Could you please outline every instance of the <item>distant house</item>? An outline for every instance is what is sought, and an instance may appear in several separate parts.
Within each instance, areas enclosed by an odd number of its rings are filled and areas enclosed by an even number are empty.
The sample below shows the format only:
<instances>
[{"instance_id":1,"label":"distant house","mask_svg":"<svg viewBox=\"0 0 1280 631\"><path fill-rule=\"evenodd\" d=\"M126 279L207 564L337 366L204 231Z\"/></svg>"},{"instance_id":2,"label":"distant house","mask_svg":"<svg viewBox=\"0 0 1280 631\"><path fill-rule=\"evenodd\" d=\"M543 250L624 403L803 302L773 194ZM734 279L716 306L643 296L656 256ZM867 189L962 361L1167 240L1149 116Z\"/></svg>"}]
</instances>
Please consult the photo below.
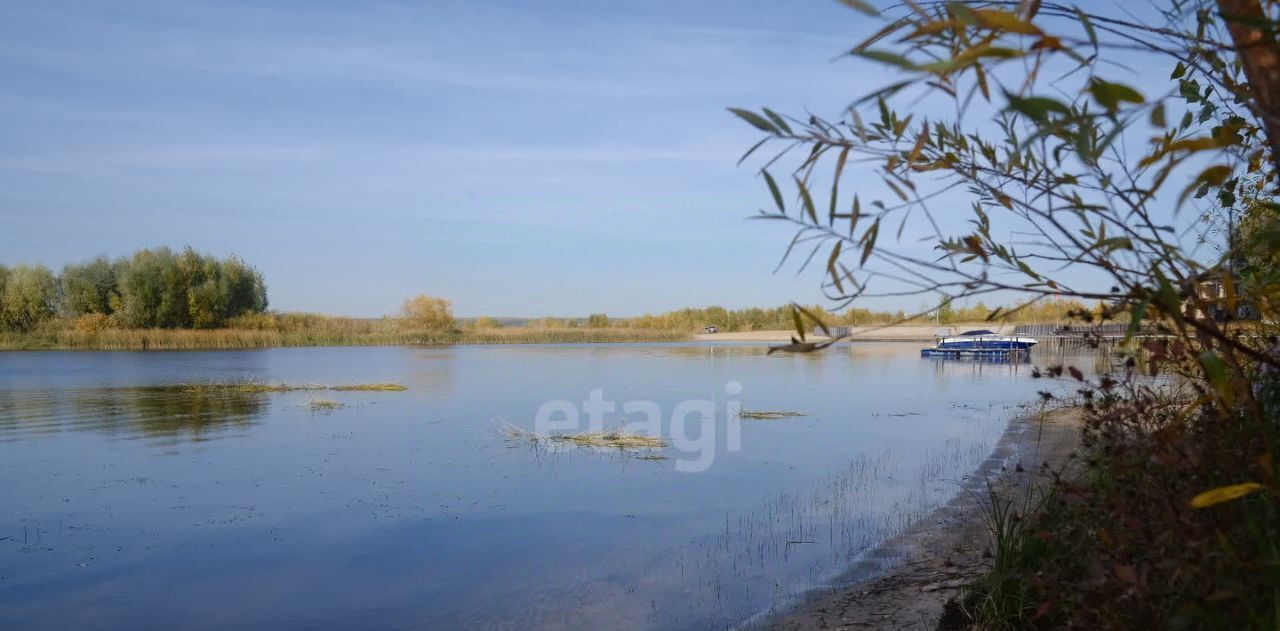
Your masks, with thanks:
<instances>
[{"instance_id":1,"label":"distant house","mask_svg":"<svg viewBox=\"0 0 1280 631\"><path fill-rule=\"evenodd\" d=\"M713 334L718 333L718 328L713 325L704 327L704 334Z\"/></svg>"},{"instance_id":2,"label":"distant house","mask_svg":"<svg viewBox=\"0 0 1280 631\"><path fill-rule=\"evenodd\" d=\"M1205 318L1220 322L1230 320L1252 319L1257 317L1255 310L1242 294L1239 275L1226 267L1220 267L1204 272L1189 282L1188 293L1192 295L1185 300L1183 309L1186 316L1190 318Z\"/></svg>"}]
</instances>

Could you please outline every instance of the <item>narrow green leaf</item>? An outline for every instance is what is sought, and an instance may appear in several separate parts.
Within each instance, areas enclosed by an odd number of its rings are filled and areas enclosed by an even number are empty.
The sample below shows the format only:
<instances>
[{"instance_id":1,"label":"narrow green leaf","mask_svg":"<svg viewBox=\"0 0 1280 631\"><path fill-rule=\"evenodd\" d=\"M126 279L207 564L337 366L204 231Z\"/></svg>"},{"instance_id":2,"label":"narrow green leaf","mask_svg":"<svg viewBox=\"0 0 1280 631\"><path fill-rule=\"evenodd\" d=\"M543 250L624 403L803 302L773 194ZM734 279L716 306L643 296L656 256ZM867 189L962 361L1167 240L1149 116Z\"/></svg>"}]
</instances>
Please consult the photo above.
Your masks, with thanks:
<instances>
[{"instance_id":1,"label":"narrow green leaf","mask_svg":"<svg viewBox=\"0 0 1280 631\"><path fill-rule=\"evenodd\" d=\"M818 327L825 335L830 336L830 331L823 321L820 318L797 303L793 303L793 306L815 323Z\"/></svg>"},{"instance_id":2,"label":"narrow green leaf","mask_svg":"<svg viewBox=\"0 0 1280 631\"><path fill-rule=\"evenodd\" d=\"M767 170L762 170L761 172L767 184L771 194L778 208L780 213L785 214L786 211L783 197L774 179Z\"/></svg>"},{"instance_id":3,"label":"narrow green leaf","mask_svg":"<svg viewBox=\"0 0 1280 631\"><path fill-rule=\"evenodd\" d=\"M1123 101L1138 104L1145 102L1144 96L1136 90L1128 86L1118 83L1110 82L1094 76L1090 81L1088 90L1095 100L1109 112L1115 112Z\"/></svg>"},{"instance_id":4,"label":"narrow green leaf","mask_svg":"<svg viewBox=\"0 0 1280 631\"><path fill-rule=\"evenodd\" d=\"M843 4L869 16L876 17L880 15L878 10L868 3L863 0L838 0Z\"/></svg>"},{"instance_id":5,"label":"narrow green leaf","mask_svg":"<svg viewBox=\"0 0 1280 631\"><path fill-rule=\"evenodd\" d=\"M779 130L767 119L751 111L739 108L726 108L731 112L758 129L765 132L773 134L778 134Z\"/></svg>"},{"instance_id":6,"label":"narrow green leaf","mask_svg":"<svg viewBox=\"0 0 1280 631\"><path fill-rule=\"evenodd\" d=\"M1026 116L1038 122L1047 122L1050 113L1069 115L1071 110L1060 101L1045 97L1021 97L1006 91L1005 96L1008 103L1006 109Z\"/></svg>"},{"instance_id":7,"label":"narrow green leaf","mask_svg":"<svg viewBox=\"0 0 1280 631\"><path fill-rule=\"evenodd\" d=\"M833 247L827 263L827 269L832 273L833 277L839 277L836 273L836 264L841 253L843 241L837 240L835 246Z\"/></svg>"},{"instance_id":8,"label":"narrow green leaf","mask_svg":"<svg viewBox=\"0 0 1280 631\"><path fill-rule=\"evenodd\" d=\"M771 137L765 137L758 142L742 155L736 164L739 166L751 155L758 149L771 139Z\"/></svg>"},{"instance_id":9,"label":"narrow green leaf","mask_svg":"<svg viewBox=\"0 0 1280 631\"><path fill-rule=\"evenodd\" d=\"M1200 354L1198 359L1210 384L1221 394L1225 394L1226 389L1229 385L1226 365L1217 355L1210 351L1205 351Z\"/></svg>"},{"instance_id":10,"label":"narrow green leaf","mask_svg":"<svg viewBox=\"0 0 1280 631\"><path fill-rule=\"evenodd\" d=\"M878 218L863 236L864 243L859 265L863 267L874 250L880 224L880 219Z\"/></svg>"},{"instance_id":11,"label":"narrow green leaf","mask_svg":"<svg viewBox=\"0 0 1280 631\"><path fill-rule=\"evenodd\" d=\"M776 127L788 134L793 133L789 125L784 118L769 108L766 107L762 108L767 117L773 122Z\"/></svg>"},{"instance_id":12,"label":"narrow green leaf","mask_svg":"<svg viewBox=\"0 0 1280 631\"><path fill-rule=\"evenodd\" d=\"M1150 302L1145 300L1136 305L1132 310L1130 316L1131 319L1126 331L1125 338L1127 341L1140 330L1142 320L1144 319Z\"/></svg>"},{"instance_id":13,"label":"narrow green leaf","mask_svg":"<svg viewBox=\"0 0 1280 631\"><path fill-rule=\"evenodd\" d=\"M818 221L815 208L814 203L807 187L803 180L797 176L793 176L800 193L804 209L809 216L813 224L817 225Z\"/></svg>"},{"instance_id":14,"label":"narrow green leaf","mask_svg":"<svg viewBox=\"0 0 1280 631\"><path fill-rule=\"evenodd\" d=\"M1073 7L1083 26L1093 48L1098 49L1098 39L1097 34L1088 15L1083 12L1079 7Z\"/></svg>"},{"instance_id":15,"label":"narrow green leaf","mask_svg":"<svg viewBox=\"0 0 1280 631\"><path fill-rule=\"evenodd\" d=\"M897 54L881 50L864 50L851 52L851 55L894 66L907 70L916 70L917 66L907 58Z\"/></svg>"},{"instance_id":16,"label":"narrow green leaf","mask_svg":"<svg viewBox=\"0 0 1280 631\"><path fill-rule=\"evenodd\" d=\"M835 168L832 184L829 207L829 219L828 226L833 225L835 220L839 184L850 148L846 146L838 156Z\"/></svg>"}]
</instances>

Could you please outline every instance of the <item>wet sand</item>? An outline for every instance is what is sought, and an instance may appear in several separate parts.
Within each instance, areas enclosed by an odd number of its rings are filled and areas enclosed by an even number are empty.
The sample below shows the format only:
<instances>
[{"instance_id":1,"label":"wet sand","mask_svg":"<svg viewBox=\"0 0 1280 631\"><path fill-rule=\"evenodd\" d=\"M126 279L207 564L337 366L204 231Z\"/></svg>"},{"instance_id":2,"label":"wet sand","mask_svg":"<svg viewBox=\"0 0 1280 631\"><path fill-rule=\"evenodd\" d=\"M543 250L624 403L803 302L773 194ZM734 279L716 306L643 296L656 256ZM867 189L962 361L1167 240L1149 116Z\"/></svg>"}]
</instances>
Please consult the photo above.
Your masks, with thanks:
<instances>
[{"instance_id":1,"label":"wet sand","mask_svg":"<svg viewBox=\"0 0 1280 631\"><path fill-rule=\"evenodd\" d=\"M1079 409L1067 408L1036 417L1014 419L987 461L963 481L956 497L909 531L879 546L828 589L819 590L790 609L752 622L745 627L797 631L840 629L936 629L946 601L962 586L984 572L991 562L986 556L988 537L981 501L986 499L988 479L1002 497L1022 499L1035 483L1044 483L1043 469L1060 470L1078 465L1072 457L1079 444Z\"/></svg>"}]
</instances>

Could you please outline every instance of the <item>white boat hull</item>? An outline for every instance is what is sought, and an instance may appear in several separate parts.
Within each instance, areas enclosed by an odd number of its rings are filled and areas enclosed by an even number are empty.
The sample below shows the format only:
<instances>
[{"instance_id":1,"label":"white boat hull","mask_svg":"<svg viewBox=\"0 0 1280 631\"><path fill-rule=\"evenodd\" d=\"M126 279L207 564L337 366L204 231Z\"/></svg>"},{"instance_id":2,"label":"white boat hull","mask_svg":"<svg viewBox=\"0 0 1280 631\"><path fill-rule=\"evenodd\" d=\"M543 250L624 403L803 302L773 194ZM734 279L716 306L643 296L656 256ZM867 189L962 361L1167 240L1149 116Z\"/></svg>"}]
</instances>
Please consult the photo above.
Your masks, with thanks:
<instances>
[{"instance_id":1,"label":"white boat hull","mask_svg":"<svg viewBox=\"0 0 1280 631\"><path fill-rule=\"evenodd\" d=\"M979 336L957 336L940 338L937 344L937 348L951 350L1028 350L1038 342L1034 338L1017 336L993 335L981 335Z\"/></svg>"}]
</instances>

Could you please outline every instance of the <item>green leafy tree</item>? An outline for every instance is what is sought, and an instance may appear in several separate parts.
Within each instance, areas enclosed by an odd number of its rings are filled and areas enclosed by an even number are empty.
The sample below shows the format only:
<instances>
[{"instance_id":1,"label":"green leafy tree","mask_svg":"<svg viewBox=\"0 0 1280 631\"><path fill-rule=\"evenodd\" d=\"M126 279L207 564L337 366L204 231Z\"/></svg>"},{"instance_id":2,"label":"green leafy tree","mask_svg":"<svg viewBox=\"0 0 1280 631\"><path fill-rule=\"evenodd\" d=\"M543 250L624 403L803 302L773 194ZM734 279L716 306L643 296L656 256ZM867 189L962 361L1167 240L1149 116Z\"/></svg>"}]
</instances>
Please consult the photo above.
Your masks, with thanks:
<instances>
[{"instance_id":1,"label":"green leafy tree","mask_svg":"<svg viewBox=\"0 0 1280 631\"><path fill-rule=\"evenodd\" d=\"M110 315L114 310L113 304L118 304L118 297L116 269L105 256L100 256L90 261L80 264L69 264L64 267L59 278L62 291L62 311L71 316L90 314L99 314Z\"/></svg>"},{"instance_id":2,"label":"green leafy tree","mask_svg":"<svg viewBox=\"0 0 1280 631\"><path fill-rule=\"evenodd\" d=\"M19 265L8 270L3 283L3 294L0 298L0 320L6 330L28 331L54 316L58 298L58 284L55 276L47 267Z\"/></svg>"},{"instance_id":3,"label":"green leafy tree","mask_svg":"<svg viewBox=\"0 0 1280 631\"><path fill-rule=\"evenodd\" d=\"M610 326L610 319L605 313L596 313L594 314L590 314L587 319L587 326L591 328L606 328Z\"/></svg>"},{"instance_id":4,"label":"green leafy tree","mask_svg":"<svg viewBox=\"0 0 1280 631\"><path fill-rule=\"evenodd\" d=\"M178 305L186 306L186 296L175 297L173 293L178 285L176 260L171 250L166 248L140 250L124 262L119 284L122 305L120 312L125 325L137 328L174 327L181 326L185 317L179 314Z\"/></svg>"},{"instance_id":5,"label":"green leafy tree","mask_svg":"<svg viewBox=\"0 0 1280 631\"><path fill-rule=\"evenodd\" d=\"M219 283L219 290L225 298L226 317L235 317L245 313L264 312L268 307L267 290L262 274L238 257L233 256L221 263Z\"/></svg>"},{"instance_id":6,"label":"green leafy tree","mask_svg":"<svg viewBox=\"0 0 1280 631\"><path fill-rule=\"evenodd\" d=\"M946 298L938 305L936 315L938 324L950 324L958 320L956 310L952 307L952 302L950 298Z\"/></svg>"},{"instance_id":7,"label":"green leafy tree","mask_svg":"<svg viewBox=\"0 0 1280 631\"><path fill-rule=\"evenodd\" d=\"M0 330L3 330L5 327L3 303L3 299L11 272L9 268L3 265L0 265Z\"/></svg>"}]
</instances>

